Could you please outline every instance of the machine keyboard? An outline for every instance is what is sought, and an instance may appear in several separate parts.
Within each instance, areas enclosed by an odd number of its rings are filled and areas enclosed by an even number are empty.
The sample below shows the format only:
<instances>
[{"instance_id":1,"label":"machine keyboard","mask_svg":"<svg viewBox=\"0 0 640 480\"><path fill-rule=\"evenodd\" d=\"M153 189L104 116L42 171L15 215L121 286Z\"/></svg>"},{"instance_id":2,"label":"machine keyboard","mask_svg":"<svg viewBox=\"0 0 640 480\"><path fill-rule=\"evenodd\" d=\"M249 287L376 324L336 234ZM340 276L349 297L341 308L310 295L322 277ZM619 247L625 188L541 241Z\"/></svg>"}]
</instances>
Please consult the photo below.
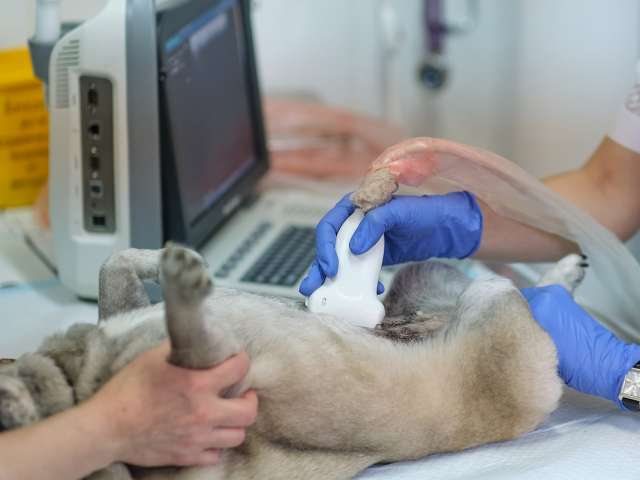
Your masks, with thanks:
<instances>
[{"instance_id":1,"label":"machine keyboard","mask_svg":"<svg viewBox=\"0 0 640 480\"><path fill-rule=\"evenodd\" d=\"M241 279L245 282L292 287L299 281L315 257L315 231L313 227L292 225L284 229Z\"/></svg>"},{"instance_id":2,"label":"machine keyboard","mask_svg":"<svg viewBox=\"0 0 640 480\"><path fill-rule=\"evenodd\" d=\"M227 278L237 265L262 237L266 233L272 228L272 224L268 222L262 222L248 235L236 250L214 274L218 278Z\"/></svg>"}]
</instances>

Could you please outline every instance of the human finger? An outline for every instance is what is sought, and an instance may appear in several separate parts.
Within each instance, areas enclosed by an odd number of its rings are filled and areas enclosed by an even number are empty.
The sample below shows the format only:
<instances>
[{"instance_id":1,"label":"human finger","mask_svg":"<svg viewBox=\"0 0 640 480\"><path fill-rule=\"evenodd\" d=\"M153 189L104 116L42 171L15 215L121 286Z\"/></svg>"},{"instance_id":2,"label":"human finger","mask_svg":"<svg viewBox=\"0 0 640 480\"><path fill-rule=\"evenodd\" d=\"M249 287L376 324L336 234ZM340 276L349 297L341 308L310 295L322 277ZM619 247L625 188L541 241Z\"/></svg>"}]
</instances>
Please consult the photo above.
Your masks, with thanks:
<instances>
[{"instance_id":1,"label":"human finger","mask_svg":"<svg viewBox=\"0 0 640 480\"><path fill-rule=\"evenodd\" d=\"M326 276L333 277L337 274L338 268L338 258L335 250L337 234L341 226L354 211L355 207L350 199L350 193L340 200L321 220L316 228L316 254L319 266Z\"/></svg>"},{"instance_id":2,"label":"human finger","mask_svg":"<svg viewBox=\"0 0 640 480\"><path fill-rule=\"evenodd\" d=\"M316 259L314 260L311 266L307 275L300 284L299 291L301 294L307 297L309 296L323 284L326 278L325 274L319 266Z\"/></svg>"},{"instance_id":3,"label":"human finger","mask_svg":"<svg viewBox=\"0 0 640 480\"><path fill-rule=\"evenodd\" d=\"M170 464L173 466L185 467L196 466L216 465L220 460L221 451L216 448L211 448L198 451L194 450L187 453L176 455L172 458Z\"/></svg>"},{"instance_id":4,"label":"human finger","mask_svg":"<svg viewBox=\"0 0 640 480\"><path fill-rule=\"evenodd\" d=\"M256 393L252 391L246 393L243 397L231 399L227 399L219 403L216 414L215 424L220 427L247 427L253 424L256 420L258 409L258 401Z\"/></svg>"},{"instance_id":5,"label":"human finger","mask_svg":"<svg viewBox=\"0 0 640 480\"><path fill-rule=\"evenodd\" d=\"M246 432L244 428L215 428L209 436L208 443L211 448L220 449L237 447L243 443L246 437Z\"/></svg>"},{"instance_id":6,"label":"human finger","mask_svg":"<svg viewBox=\"0 0 640 480\"><path fill-rule=\"evenodd\" d=\"M231 357L215 367L211 370L214 392L219 393L241 381L246 375L249 369L250 363L249 357L244 351Z\"/></svg>"},{"instance_id":7,"label":"human finger","mask_svg":"<svg viewBox=\"0 0 640 480\"><path fill-rule=\"evenodd\" d=\"M357 255L360 255L366 252L374 246L382 236L389 229L388 221L390 210L389 203L367 213L361 223L359 224L351 238L349 245L351 252Z\"/></svg>"},{"instance_id":8,"label":"human finger","mask_svg":"<svg viewBox=\"0 0 640 480\"><path fill-rule=\"evenodd\" d=\"M213 449L208 449L200 453L196 465L202 465L200 466L209 465L213 465L217 464L220 460L221 453L220 449L215 449L211 448Z\"/></svg>"}]
</instances>

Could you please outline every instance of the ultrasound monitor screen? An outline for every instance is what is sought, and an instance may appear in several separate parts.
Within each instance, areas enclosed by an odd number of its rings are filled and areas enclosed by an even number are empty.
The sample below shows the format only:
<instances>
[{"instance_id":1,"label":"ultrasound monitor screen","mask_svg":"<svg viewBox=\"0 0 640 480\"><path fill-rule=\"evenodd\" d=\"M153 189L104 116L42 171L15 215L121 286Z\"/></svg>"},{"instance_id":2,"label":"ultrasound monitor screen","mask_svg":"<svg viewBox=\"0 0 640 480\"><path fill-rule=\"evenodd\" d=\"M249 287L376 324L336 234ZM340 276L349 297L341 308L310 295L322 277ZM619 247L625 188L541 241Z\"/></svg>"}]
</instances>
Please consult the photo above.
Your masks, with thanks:
<instances>
[{"instance_id":1,"label":"ultrasound monitor screen","mask_svg":"<svg viewBox=\"0 0 640 480\"><path fill-rule=\"evenodd\" d=\"M186 223L193 224L256 162L255 143L248 92L245 58L242 13L238 1L221 1L213 8L207 10L175 32L162 44L165 97L176 165L177 180L183 204Z\"/></svg>"}]
</instances>

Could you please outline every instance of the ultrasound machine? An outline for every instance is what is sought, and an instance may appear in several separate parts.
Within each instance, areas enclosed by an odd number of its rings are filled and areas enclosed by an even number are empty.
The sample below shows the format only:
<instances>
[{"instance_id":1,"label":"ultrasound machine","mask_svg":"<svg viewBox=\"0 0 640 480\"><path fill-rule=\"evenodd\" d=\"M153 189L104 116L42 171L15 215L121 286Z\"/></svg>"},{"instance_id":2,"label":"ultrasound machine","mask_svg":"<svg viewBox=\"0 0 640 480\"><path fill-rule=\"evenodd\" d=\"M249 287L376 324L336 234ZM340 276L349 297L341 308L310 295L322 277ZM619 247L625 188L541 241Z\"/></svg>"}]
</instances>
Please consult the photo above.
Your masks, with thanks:
<instances>
[{"instance_id":1,"label":"ultrasound machine","mask_svg":"<svg viewBox=\"0 0 640 480\"><path fill-rule=\"evenodd\" d=\"M162 77L160 82L164 203L164 220L166 237L198 246L211 267L217 284L266 293L297 296L297 285L314 257L314 225L332 203L303 194L256 193L257 182L269 168L251 33L248 2L227 0L219 2L192 2L180 10L163 14L158 27L160 69Z\"/></svg>"},{"instance_id":2,"label":"ultrasound machine","mask_svg":"<svg viewBox=\"0 0 640 480\"><path fill-rule=\"evenodd\" d=\"M36 35L30 42L35 73L47 83L50 114L50 207L54 259L61 281L81 298L97 298L99 267L113 252L127 248L160 248L168 239L198 248L210 265L216 284L272 295L297 296L297 287L314 256L314 226L336 199L294 191L261 190L258 183L270 169L252 36L249 0L110 0L99 14L79 25L63 24L59 38L45 39Z\"/></svg>"}]
</instances>

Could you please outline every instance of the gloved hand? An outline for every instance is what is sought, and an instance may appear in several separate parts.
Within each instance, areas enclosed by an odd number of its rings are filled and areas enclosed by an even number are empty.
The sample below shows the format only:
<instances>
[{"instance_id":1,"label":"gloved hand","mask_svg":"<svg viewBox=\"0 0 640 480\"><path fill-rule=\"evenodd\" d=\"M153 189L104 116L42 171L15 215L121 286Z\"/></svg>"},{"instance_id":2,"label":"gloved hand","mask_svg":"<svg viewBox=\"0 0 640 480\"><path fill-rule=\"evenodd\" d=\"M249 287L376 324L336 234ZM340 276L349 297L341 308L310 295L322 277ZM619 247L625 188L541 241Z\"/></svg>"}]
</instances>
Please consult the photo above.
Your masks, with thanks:
<instances>
[{"instance_id":1,"label":"gloved hand","mask_svg":"<svg viewBox=\"0 0 640 480\"><path fill-rule=\"evenodd\" d=\"M444 195L422 196L396 196L386 204L368 212L352 236L349 249L356 255L366 252L385 234L384 265L423 260L434 257L447 258L464 258L473 254L480 245L483 225L483 217L478 204L473 196L466 192L457 192ZM300 292L307 297L323 284L326 276L334 277L338 270L338 260L335 250L337 232L345 221L353 212L355 208L348 194L331 210L327 213L319 223L316 230L316 259L309 273L300 286ZM381 284L377 291L381 294Z\"/></svg>"},{"instance_id":2,"label":"gloved hand","mask_svg":"<svg viewBox=\"0 0 640 480\"><path fill-rule=\"evenodd\" d=\"M617 398L625 375L640 359L640 345L625 344L602 326L577 304L566 289L556 284L548 287L522 289L522 292L529 304L534 318L551 337L557 349L559 361L558 373L567 385L579 391L615 401L621 408L625 408Z\"/></svg>"}]
</instances>

